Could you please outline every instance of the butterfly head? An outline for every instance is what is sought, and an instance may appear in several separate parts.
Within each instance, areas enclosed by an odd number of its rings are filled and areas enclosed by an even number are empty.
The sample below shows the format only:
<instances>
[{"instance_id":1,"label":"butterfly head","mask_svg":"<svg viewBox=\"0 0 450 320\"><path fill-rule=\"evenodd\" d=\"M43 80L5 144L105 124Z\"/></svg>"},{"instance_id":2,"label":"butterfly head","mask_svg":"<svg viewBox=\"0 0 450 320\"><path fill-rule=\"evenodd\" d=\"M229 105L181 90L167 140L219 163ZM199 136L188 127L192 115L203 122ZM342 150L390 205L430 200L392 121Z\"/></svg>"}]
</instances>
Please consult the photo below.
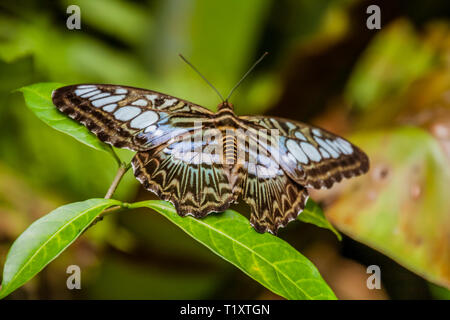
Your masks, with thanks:
<instances>
[{"instance_id":1,"label":"butterfly head","mask_svg":"<svg viewBox=\"0 0 450 320\"><path fill-rule=\"evenodd\" d=\"M225 111L223 110L233 111L234 107L233 108L233 104L232 104L227 101L225 101L221 102L218 106L218 111Z\"/></svg>"}]
</instances>

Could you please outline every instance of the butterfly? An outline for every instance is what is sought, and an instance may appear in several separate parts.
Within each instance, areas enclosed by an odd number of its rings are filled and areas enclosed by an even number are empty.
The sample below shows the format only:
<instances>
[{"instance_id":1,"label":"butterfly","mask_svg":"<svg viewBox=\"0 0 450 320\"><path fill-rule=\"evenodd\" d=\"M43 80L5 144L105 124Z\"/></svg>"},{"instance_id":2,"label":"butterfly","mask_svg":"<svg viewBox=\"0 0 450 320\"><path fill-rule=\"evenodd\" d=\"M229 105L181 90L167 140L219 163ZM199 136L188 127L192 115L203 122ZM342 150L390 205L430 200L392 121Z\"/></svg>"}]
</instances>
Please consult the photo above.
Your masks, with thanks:
<instances>
[{"instance_id":1,"label":"butterfly","mask_svg":"<svg viewBox=\"0 0 450 320\"><path fill-rule=\"evenodd\" d=\"M126 86L105 84L79 84L58 88L52 94L52 101L58 110L85 126L102 141L118 148L126 148L137 152L131 161L134 174L146 190L154 192L159 198L172 202L180 216L191 215L199 219L211 213L224 211L233 203L243 200L251 207L250 223L256 231L274 233L296 218L304 208L308 197L308 188L329 188L336 182L365 173L369 168L369 160L365 153L348 141L323 129L299 122L275 117L253 116L236 116L227 98L220 104L216 113L191 102L158 92Z\"/></svg>"}]
</instances>

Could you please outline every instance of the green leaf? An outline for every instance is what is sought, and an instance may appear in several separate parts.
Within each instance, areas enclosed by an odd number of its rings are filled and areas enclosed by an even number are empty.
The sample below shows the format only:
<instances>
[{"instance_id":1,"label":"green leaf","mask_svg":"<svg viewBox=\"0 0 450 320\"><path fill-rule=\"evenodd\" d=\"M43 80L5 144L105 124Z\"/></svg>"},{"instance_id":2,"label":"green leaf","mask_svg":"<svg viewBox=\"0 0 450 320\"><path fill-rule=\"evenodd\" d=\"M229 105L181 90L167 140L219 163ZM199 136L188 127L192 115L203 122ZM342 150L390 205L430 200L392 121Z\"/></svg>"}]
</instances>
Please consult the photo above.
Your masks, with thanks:
<instances>
[{"instance_id":1,"label":"green leaf","mask_svg":"<svg viewBox=\"0 0 450 320\"><path fill-rule=\"evenodd\" d=\"M48 125L57 130L65 133L73 137L79 141L95 149L113 154L110 146L102 142L84 126L76 122L60 112L56 108L53 104L51 97L52 91L64 85L56 83L38 83L18 89L24 94L25 101L30 110L35 113L37 117Z\"/></svg>"},{"instance_id":2,"label":"green leaf","mask_svg":"<svg viewBox=\"0 0 450 320\"><path fill-rule=\"evenodd\" d=\"M326 218L323 211L314 201L309 198L306 204L305 208L299 216L298 215L298 220L308 223L311 223L319 227L328 229L332 231L337 237L341 242L342 238L340 234L331 224Z\"/></svg>"},{"instance_id":3,"label":"green leaf","mask_svg":"<svg viewBox=\"0 0 450 320\"><path fill-rule=\"evenodd\" d=\"M248 219L234 211L228 210L222 213L215 213L203 219L198 219L191 217L180 217L176 212L173 206L167 202L154 200L140 202L129 205L130 208L148 207L160 213L182 229L188 234L221 257L234 265L273 292L288 299L336 299L335 295L322 278L315 266L307 259L282 239L267 233L259 235L250 225Z\"/></svg>"},{"instance_id":4,"label":"green leaf","mask_svg":"<svg viewBox=\"0 0 450 320\"><path fill-rule=\"evenodd\" d=\"M441 300L449 300L450 302L450 290L440 286L438 286L432 283L428 283L429 288L432 296L434 299Z\"/></svg>"},{"instance_id":5,"label":"green leaf","mask_svg":"<svg viewBox=\"0 0 450 320\"><path fill-rule=\"evenodd\" d=\"M114 205L120 205L120 201L108 199L92 199L81 202L77 202L60 207L36 221L25 230L13 244L7 256L3 272L3 278L0 293L0 298L4 297L24 284L40 271L76 240L81 233L87 228L104 209Z\"/></svg>"}]
</instances>

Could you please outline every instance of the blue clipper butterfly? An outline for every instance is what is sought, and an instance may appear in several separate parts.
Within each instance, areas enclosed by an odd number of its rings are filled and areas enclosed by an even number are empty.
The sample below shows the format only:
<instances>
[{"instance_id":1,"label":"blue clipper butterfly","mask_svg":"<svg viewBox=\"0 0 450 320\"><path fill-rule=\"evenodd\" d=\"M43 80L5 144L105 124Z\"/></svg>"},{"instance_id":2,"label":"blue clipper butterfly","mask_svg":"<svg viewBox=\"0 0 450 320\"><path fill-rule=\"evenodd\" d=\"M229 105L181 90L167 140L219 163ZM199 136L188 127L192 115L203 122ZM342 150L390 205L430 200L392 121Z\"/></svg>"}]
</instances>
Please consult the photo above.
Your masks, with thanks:
<instances>
[{"instance_id":1,"label":"blue clipper butterfly","mask_svg":"<svg viewBox=\"0 0 450 320\"><path fill-rule=\"evenodd\" d=\"M223 98L216 113L188 101L154 91L125 86L104 84L80 84L61 87L53 92L52 99L57 109L85 126L102 141L119 148L127 148L137 152L131 162L135 176L147 190L154 192L159 198L172 202L180 216L191 215L199 219L211 213L223 211L241 198L252 208L250 223L259 232L275 232L300 214L308 198L308 188L330 188L335 182L365 173L369 168L369 160L365 153L346 140L327 131L304 123L274 117L254 116L236 116L233 110L233 105Z\"/></svg>"}]
</instances>

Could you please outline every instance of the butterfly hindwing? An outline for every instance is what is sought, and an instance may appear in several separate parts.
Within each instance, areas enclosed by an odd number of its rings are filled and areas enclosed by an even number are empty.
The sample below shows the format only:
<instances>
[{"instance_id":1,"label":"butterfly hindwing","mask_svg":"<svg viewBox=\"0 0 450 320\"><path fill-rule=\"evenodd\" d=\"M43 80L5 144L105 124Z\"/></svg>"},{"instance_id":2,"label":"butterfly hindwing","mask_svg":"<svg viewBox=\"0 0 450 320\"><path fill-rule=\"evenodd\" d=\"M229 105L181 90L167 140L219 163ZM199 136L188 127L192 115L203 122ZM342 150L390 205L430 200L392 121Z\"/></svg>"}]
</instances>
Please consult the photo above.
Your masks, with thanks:
<instances>
[{"instance_id":1,"label":"butterfly hindwing","mask_svg":"<svg viewBox=\"0 0 450 320\"><path fill-rule=\"evenodd\" d=\"M102 141L120 148L126 148L136 151L147 150L168 140L173 136L185 132L187 128L191 128L194 121L209 117L212 113L206 109L187 101L153 91L124 86L96 84L83 84L63 87L54 91L52 95L53 102L60 111L84 125Z\"/></svg>"},{"instance_id":2,"label":"butterfly hindwing","mask_svg":"<svg viewBox=\"0 0 450 320\"><path fill-rule=\"evenodd\" d=\"M218 139L213 141L204 137L217 129L211 128L194 131L174 139L158 147L145 152L138 152L132 161L135 176L143 185L147 189L157 194L160 198L172 202L180 216L192 215L198 218L203 217L209 213L224 211L238 198L233 190L233 186L230 168L224 166L223 155L221 151L223 147Z\"/></svg>"},{"instance_id":3,"label":"butterfly hindwing","mask_svg":"<svg viewBox=\"0 0 450 320\"><path fill-rule=\"evenodd\" d=\"M250 222L258 232L269 232L276 234L278 229L296 218L304 208L308 195L307 189L296 183L284 173L281 166L275 160L274 155L264 148L259 148L252 140L248 140L245 144L245 150L246 154L244 163L243 178L241 184L241 192L243 200L248 203L251 208L251 213Z\"/></svg>"},{"instance_id":4,"label":"butterfly hindwing","mask_svg":"<svg viewBox=\"0 0 450 320\"><path fill-rule=\"evenodd\" d=\"M297 183L307 187L320 188L330 188L334 183L342 180L343 177L348 178L362 174L368 171L369 167L369 162L367 156L357 147L346 140L327 131L306 124L278 118L261 117L258 116L254 117L239 117L252 125L258 130L262 128L268 130L277 129L278 138L276 145L268 145L267 149L277 156L277 161L281 166L287 175Z\"/></svg>"}]
</instances>

